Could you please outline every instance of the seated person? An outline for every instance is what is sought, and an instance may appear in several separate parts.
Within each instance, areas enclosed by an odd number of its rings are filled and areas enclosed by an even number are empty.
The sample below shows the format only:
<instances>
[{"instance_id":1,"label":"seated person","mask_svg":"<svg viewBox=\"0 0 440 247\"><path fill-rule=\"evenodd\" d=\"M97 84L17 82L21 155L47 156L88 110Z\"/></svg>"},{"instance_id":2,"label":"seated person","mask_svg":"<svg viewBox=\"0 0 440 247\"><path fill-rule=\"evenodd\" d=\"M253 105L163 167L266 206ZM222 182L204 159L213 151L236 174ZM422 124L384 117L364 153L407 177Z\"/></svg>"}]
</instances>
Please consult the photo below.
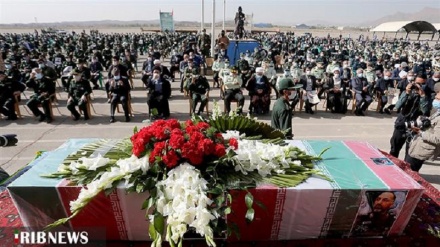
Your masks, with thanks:
<instances>
[{"instance_id":1,"label":"seated person","mask_svg":"<svg viewBox=\"0 0 440 247\"><path fill-rule=\"evenodd\" d=\"M160 76L161 72L160 67L154 67L152 76L147 82L146 87L148 91L147 103L148 103L150 114L152 109L157 109L158 115L152 117L157 117L168 118L170 115L169 103L168 100L171 94L171 85L169 81L164 78Z\"/></svg>"},{"instance_id":2,"label":"seated person","mask_svg":"<svg viewBox=\"0 0 440 247\"><path fill-rule=\"evenodd\" d=\"M379 109L379 113L383 114L384 113L384 109L386 105L388 102L388 88L394 88L394 83L392 79L391 78L391 73L393 73L389 70L385 70L383 76L380 74L374 88L377 93L378 97L382 98L381 99L381 108ZM387 113L391 114L391 113L388 109Z\"/></svg>"},{"instance_id":3,"label":"seated person","mask_svg":"<svg viewBox=\"0 0 440 247\"><path fill-rule=\"evenodd\" d=\"M92 91L90 84L90 82L83 78L81 73L76 69L72 73L74 79L70 83L70 87L68 91L67 109L71 112L74 117L75 121L79 119L80 115L74 106L78 105L79 109L83 112L85 121L89 119L89 113L87 107L87 97Z\"/></svg>"},{"instance_id":4,"label":"seated person","mask_svg":"<svg viewBox=\"0 0 440 247\"><path fill-rule=\"evenodd\" d=\"M358 116L364 116L364 113L368 108L372 101L372 98L369 92L370 87L367 81L363 76L363 70L362 68L358 68L356 72L356 77L352 78L351 83L352 88L355 93L356 101L356 109L355 114Z\"/></svg>"},{"instance_id":5,"label":"seated person","mask_svg":"<svg viewBox=\"0 0 440 247\"><path fill-rule=\"evenodd\" d=\"M26 104L32 112L34 116L39 117L40 122L46 120L48 124L53 121L51 114L51 98L55 92L55 85L54 81L49 78L43 75L42 70L38 68L34 68L32 72L29 79L26 83L26 86L34 90L34 95L32 95ZM39 110L39 106L41 103L44 113Z\"/></svg>"},{"instance_id":6,"label":"seated person","mask_svg":"<svg viewBox=\"0 0 440 247\"><path fill-rule=\"evenodd\" d=\"M92 59L92 63L89 65L90 73L91 71L91 76L90 80L93 84L94 85L93 89L99 89L98 82L99 80L101 84L102 87L102 75L103 67L101 63L99 62L97 57L93 57Z\"/></svg>"},{"instance_id":7,"label":"seated person","mask_svg":"<svg viewBox=\"0 0 440 247\"><path fill-rule=\"evenodd\" d=\"M346 86L342 79L340 75L340 69L338 68L334 68L333 71L333 75L332 77L328 79L327 84L323 86L327 91L327 109L330 109L332 113L345 113L347 109L346 104L346 100L345 96Z\"/></svg>"},{"instance_id":8,"label":"seated person","mask_svg":"<svg viewBox=\"0 0 440 247\"><path fill-rule=\"evenodd\" d=\"M225 110L228 114L231 110L230 105L231 107L231 102L233 99L237 100L239 104L239 108L237 109L237 113L241 115L244 104L244 98L243 94L241 90L242 83L241 79L238 75L238 71L236 67L232 67L230 72L232 73L230 75L225 77L224 84L224 96Z\"/></svg>"},{"instance_id":9,"label":"seated person","mask_svg":"<svg viewBox=\"0 0 440 247\"><path fill-rule=\"evenodd\" d=\"M110 123L116 122L114 116L116 108L118 103L121 103L123 108L126 122L130 121L129 111L128 100L130 96L130 86L128 78L122 78L119 71L118 67L113 67L111 74L113 75L109 81L110 103L111 104L110 111L111 118L110 119Z\"/></svg>"},{"instance_id":10,"label":"seated person","mask_svg":"<svg viewBox=\"0 0 440 247\"><path fill-rule=\"evenodd\" d=\"M268 78L263 74L264 70L259 66L256 70L256 74L250 78L246 86L246 88L249 92L251 98L250 109L250 113L254 112L258 114L266 114L269 112L270 104L270 98L271 86Z\"/></svg>"},{"instance_id":11,"label":"seated person","mask_svg":"<svg viewBox=\"0 0 440 247\"><path fill-rule=\"evenodd\" d=\"M15 111L16 96L18 96L25 90L25 85L17 81L15 81L11 78L7 77L3 71L0 71L0 111L3 115L7 117L7 120L16 120L17 118Z\"/></svg>"},{"instance_id":12,"label":"seated person","mask_svg":"<svg viewBox=\"0 0 440 247\"><path fill-rule=\"evenodd\" d=\"M307 67L305 70L305 75L301 76L299 81L300 82L298 83L303 85L303 99L305 102L305 112L307 113L314 114L314 110L313 112L312 107L313 106L319 103L320 102L316 102L316 98L318 98L317 100L319 101L316 90L317 88L317 84L316 77L311 74L311 67Z\"/></svg>"},{"instance_id":13,"label":"seated person","mask_svg":"<svg viewBox=\"0 0 440 247\"><path fill-rule=\"evenodd\" d=\"M191 109L193 114L197 113L196 112L197 106L200 101L200 106L197 115L200 115L203 111L209 99L209 95L210 87L207 79L203 76L198 74L197 70L193 70L193 76L191 82L189 86L189 94L193 101L192 106L193 108Z\"/></svg>"}]
</instances>

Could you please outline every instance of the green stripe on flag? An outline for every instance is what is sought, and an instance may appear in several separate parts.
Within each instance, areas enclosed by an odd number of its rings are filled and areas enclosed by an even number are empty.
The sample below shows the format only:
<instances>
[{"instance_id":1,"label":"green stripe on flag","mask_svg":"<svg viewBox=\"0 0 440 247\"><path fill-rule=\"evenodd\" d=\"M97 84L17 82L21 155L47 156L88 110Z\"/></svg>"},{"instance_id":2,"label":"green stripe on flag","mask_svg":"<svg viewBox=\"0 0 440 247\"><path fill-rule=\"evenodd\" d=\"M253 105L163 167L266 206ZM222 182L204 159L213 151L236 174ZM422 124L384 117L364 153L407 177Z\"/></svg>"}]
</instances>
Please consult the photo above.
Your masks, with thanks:
<instances>
[{"instance_id":1,"label":"green stripe on flag","mask_svg":"<svg viewBox=\"0 0 440 247\"><path fill-rule=\"evenodd\" d=\"M328 151L323 154L321 163L326 169L331 176L332 179L338 184L340 189L362 189L366 190L371 189L377 190L388 189L388 186L381 181L367 166L364 162L357 157L342 141L308 141L308 143L315 153L319 154L324 149L330 147Z\"/></svg>"}]
</instances>

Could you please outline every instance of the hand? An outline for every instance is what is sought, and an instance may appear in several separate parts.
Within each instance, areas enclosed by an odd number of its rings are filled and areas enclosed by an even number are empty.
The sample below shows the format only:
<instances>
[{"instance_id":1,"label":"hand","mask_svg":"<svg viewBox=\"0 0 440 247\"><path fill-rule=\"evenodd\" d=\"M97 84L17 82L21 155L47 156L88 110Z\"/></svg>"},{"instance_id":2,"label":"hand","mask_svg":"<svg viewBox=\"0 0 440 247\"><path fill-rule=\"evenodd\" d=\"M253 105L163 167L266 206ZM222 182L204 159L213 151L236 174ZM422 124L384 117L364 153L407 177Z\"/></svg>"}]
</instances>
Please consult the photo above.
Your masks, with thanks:
<instances>
[{"instance_id":1,"label":"hand","mask_svg":"<svg viewBox=\"0 0 440 247\"><path fill-rule=\"evenodd\" d=\"M71 97L69 97L67 101L68 104L70 102L74 99Z\"/></svg>"},{"instance_id":2,"label":"hand","mask_svg":"<svg viewBox=\"0 0 440 247\"><path fill-rule=\"evenodd\" d=\"M409 83L406 87L406 90L408 93L411 89L413 85L413 83Z\"/></svg>"},{"instance_id":3,"label":"hand","mask_svg":"<svg viewBox=\"0 0 440 247\"><path fill-rule=\"evenodd\" d=\"M363 91L367 92L367 87L363 87Z\"/></svg>"},{"instance_id":4,"label":"hand","mask_svg":"<svg viewBox=\"0 0 440 247\"><path fill-rule=\"evenodd\" d=\"M87 98L84 94L81 98L81 101L86 102L87 102Z\"/></svg>"},{"instance_id":5,"label":"hand","mask_svg":"<svg viewBox=\"0 0 440 247\"><path fill-rule=\"evenodd\" d=\"M411 130L417 134L420 133L421 129L417 127L411 127Z\"/></svg>"},{"instance_id":6,"label":"hand","mask_svg":"<svg viewBox=\"0 0 440 247\"><path fill-rule=\"evenodd\" d=\"M384 95L387 95L388 94L388 90L385 90L384 93Z\"/></svg>"}]
</instances>

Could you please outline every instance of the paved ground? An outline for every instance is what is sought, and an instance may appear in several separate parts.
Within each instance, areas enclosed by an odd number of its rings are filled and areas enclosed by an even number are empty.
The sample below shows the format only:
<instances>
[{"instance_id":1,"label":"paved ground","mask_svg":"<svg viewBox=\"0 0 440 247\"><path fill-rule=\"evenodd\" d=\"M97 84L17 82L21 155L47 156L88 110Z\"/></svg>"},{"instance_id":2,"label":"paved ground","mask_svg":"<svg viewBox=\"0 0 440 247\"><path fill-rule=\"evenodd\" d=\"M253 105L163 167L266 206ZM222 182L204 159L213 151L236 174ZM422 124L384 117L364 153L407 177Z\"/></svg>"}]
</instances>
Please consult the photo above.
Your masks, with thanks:
<instances>
[{"instance_id":1,"label":"paved ground","mask_svg":"<svg viewBox=\"0 0 440 247\"><path fill-rule=\"evenodd\" d=\"M135 83L135 88L132 93L132 105L135 115L130 123L125 123L123 113L116 114L117 123L109 124L110 107L103 90L95 90L93 104L94 111L92 119L88 121L80 120L76 122L71 119L70 114L66 108L67 93L60 92L58 96L59 102L56 108L54 108L55 121L50 124L38 122L22 104L20 108L24 118L12 122L0 119L0 134L14 133L18 135L19 141L18 145L14 147L0 148L0 164L7 172L12 173L24 166L34 158L37 151L44 150L53 150L70 138L84 138L88 137L107 138L120 138L129 136L135 126L141 127L146 124L141 121L146 120L148 110L146 100L146 92L140 80L140 74L138 74ZM325 112L322 107L322 102L318 106L318 111L313 115L302 113L296 113L293 120L295 139L349 140L368 141L382 150L389 151L389 140L392 133L395 116L382 115L375 112L376 104L372 104L366 117L357 117L349 113L345 115L337 115ZM189 105L188 100L179 91L179 82L172 82L173 94L170 104L172 117L182 120L189 118L188 109ZM423 177L440 189L440 164L427 162L420 171ZM219 90L215 88L211 94L211 99L219 100ZM260 121L270 122L270 116L259 117ZM30 96L31 92L26 91L26 95ZM247 101L245 107L246 110L249 102ZM139 61L139 68L143 61Z\"/></svg>"}]
</instances>

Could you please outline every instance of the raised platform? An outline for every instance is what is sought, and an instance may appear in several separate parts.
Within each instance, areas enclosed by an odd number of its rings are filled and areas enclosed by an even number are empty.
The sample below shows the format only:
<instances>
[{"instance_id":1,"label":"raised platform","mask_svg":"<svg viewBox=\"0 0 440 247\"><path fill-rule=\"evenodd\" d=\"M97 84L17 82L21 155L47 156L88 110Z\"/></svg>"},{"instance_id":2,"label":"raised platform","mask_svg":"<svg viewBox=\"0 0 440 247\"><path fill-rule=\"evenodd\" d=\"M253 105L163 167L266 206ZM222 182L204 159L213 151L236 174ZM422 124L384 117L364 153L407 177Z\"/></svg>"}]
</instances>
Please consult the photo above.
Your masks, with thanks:
<instances>
[{"instance_id":1,"label":"raised platform","mask_svg":"<svg viewBox=\"0 0 440 247\"><path fill-rule=\"evenodd\" d=\"M411 232L422 232L414 222L422 221L425 225L438 223L438 215L429 215L430 211L422 211L418 208L428 207L438 213L439 193L435 189L428 194L423 194L424 188L408 174L394 164L400 161L387 159L385 155L367 143L362 142L322 141L293 141L291 145L296 145L311 153L319 153L323 148L332 147L324 156L324 160L316 165L332 180L328 181L317 177L312 177L295 188L282 189L271 186L260 186L252 191L255 200L264 203L265 209L255 206L256 213L254 221L248 225L244 219L245 206L243 192L237 191L233 192L233 213L227 218L228 222L234 222L240 227L241 241L263 241L332 238L371 237L396 237L406 233L405 229L411 226ZM69 202L77 198L80 188L76 186L70 186L66 181L42 178L40 175L54 172L65 157L96 139L74 139L67 142L59 148L44 155L33 162L30 169L7 187L25 227L40 229L57 219L65 217L69 214ZM81 213L68 224L71 229L86 227L106 228L107 240L118 240L133 241L148 240L148 223L144 218L145 212L139 209L147 195L131 194L127 195L122 185L108 197L101 195L97 198ZM366 220L366 216L370 213L373 206L373 199L384 191L392 191L395 196L395 202L390 211L391 218L387 225L379 229L371 229L371 221ZM422 215L414 220L414 209ZM232 238L226 241L238 241ZM423 235L427 236L426 227Z\"/></svg>"}]
</instances>

